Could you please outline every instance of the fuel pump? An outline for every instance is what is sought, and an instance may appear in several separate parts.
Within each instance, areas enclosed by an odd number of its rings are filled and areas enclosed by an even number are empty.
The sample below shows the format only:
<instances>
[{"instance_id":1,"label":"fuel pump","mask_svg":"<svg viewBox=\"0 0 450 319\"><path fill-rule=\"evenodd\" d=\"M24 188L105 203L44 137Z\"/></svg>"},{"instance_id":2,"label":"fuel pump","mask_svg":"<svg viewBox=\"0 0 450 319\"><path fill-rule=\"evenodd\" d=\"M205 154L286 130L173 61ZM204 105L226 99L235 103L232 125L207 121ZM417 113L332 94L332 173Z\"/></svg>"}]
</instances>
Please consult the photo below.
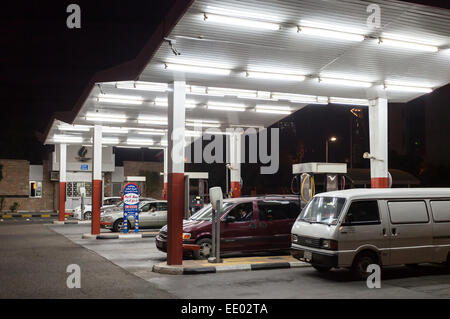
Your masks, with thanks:
<instances>
[{"instance_id":1,"label":"fuel pump","mask_svg":"<svg viewBox=\"0 0 450 319\"><path fill-rule=\"evenodd\" d=\"M333 191L339 189L339 173L341 180L341 190L345 185L345 178L343 174L347 173L347 163L326 163L313 162L309 163L301 163L293 165L293 174L294 176L291 183L291 189L293 194L298 194L302 209L309 202L316 193L316 176L319 175L324 179L324 183L323 191Z\"/></svg>"}]
</instances>

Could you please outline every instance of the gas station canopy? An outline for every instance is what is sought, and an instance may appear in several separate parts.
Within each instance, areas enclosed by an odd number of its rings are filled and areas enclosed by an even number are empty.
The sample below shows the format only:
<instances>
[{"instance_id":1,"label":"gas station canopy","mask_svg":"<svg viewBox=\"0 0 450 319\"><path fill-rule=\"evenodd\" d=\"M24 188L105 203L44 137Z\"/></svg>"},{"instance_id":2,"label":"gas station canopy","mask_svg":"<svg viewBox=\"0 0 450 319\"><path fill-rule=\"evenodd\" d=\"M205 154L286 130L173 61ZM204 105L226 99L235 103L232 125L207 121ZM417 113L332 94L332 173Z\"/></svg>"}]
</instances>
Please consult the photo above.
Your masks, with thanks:
<instances>
[{"instance_id":1,"label":"gas station canopy","mask_svg":"<svg viewBox=\"0 0 450 319\"><path fill-rule=\"evenodd\" d=\"M103 144L148 147L163 147L167 145L168 83L175 81L186 81L186 135L193 134L194 124L206 128L253 127L267 127L309 104L325 105L329 103L348 105L368 106L369 100L381 97L391 102L406 102L427 93L450 82L450 11L396 1L294 1L272 1L250 0L246 1L196 0L165 39L139 77L129 81L97 83L77 113L73 123L63 123L55 118L45 138L45 144L70 143L91 144L90 126L102 123ZM373 12L368 9L369 4L378 4L380 9L380 25L369 19Z\"/></svg>"}]
</instances>

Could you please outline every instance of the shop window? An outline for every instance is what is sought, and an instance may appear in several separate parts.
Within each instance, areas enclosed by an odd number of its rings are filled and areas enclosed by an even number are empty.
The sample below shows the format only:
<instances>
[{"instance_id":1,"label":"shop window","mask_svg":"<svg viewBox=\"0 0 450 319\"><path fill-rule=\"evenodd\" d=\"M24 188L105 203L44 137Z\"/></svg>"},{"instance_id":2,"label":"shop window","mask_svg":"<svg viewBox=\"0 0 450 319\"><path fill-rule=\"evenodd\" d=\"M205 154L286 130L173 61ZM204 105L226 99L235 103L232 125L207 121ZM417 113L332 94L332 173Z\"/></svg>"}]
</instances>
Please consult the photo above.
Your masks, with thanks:
<instances>
[{"instance_id":1,"label":"shop window","mask_svg":"<svg viewBox=\"0 0 450 319\"><path fill-rule=\"evenodd\" d=\"M42 182L34 181L30 181L29 184L29 189L30 191L29 196L32 198L41 198L42 196Z\"/></svg>"},{"instance_id":2,"label":"shop window","mask_svg":"<svg viewBox=\"0 0 450 319\"><path fill-rule=\"evenodd\" d=\"M86 191L85 197L91 197L91 183L87 182L67 182L66 187L66 196L69 197L81 197L81 188L84 187Z\"/></svg>"}]
</instances>

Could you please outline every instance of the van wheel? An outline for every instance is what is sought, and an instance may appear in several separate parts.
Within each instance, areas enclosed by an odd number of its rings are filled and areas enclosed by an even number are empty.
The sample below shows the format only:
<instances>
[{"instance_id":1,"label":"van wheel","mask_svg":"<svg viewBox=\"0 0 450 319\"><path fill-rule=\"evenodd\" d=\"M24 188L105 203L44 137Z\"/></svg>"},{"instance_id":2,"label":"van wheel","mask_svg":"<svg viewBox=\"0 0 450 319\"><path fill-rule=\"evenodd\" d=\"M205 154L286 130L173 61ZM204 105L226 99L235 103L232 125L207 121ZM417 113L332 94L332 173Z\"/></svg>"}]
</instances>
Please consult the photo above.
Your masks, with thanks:
<instances>
[{"instance_id":1,"label":"van wheel","mask_svg":"<svg viewBox=\"0 0 450 319\"><path fill-rule=\"evenodd\" d=\"M315 265L313 263L312 267L318 271L321 272L326 272L330 271L332 267L327 266L323 266Z\"/></svg>"},{"instance_id":2,"label":"van wheel","mask_svg":"<svg viewBox=\"0 0 450 319\"><path fill-rule=\"evenodd\" d=\"M194 250L193 253L193 257L198 260L201 259L207 259L211 256L212 248L212 242L210 238L204 238L197 241L196 244L200 246L200 250Z\"/></svg>"},{"instance_id":3,"label":"van wheel","mask_svg":"<svg viewBox=\"0 0 450 319\"><path fill-rule=\"evenodd\" d=\"M86 220L91 220L92 218L92 212L88 211L89 212L85 212L83 217L85 221Z\"/></svg>"},{"instance_id":4,"label":"van wheel","mask_svg":"<svg viewBox=\"0 0 450 319\"><path fill-rule=\"evenodd\" d=\"M352 274L354 275L356 279L366 280L370 274L367 271L368 266L372 264L378 264L378 260L377 256L373 253L368 252L365 252L361 253L356 256L352 266L351 269Z\"/></svg>"}]
</instances>

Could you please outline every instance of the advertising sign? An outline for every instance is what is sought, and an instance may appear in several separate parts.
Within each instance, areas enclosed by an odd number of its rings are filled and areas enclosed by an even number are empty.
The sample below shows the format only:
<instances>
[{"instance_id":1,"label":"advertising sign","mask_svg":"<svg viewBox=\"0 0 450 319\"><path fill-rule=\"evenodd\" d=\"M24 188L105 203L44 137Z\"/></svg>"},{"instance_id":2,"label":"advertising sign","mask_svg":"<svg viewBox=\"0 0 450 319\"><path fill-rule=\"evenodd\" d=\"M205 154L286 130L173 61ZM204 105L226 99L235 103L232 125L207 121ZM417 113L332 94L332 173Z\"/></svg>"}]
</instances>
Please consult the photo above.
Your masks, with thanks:
<instances>
[{"instance_id":1,"label":"advertising sign","mask_svg":"<svg viewBox=\"0 0 450 319\"><path fill-rule=\"evenodd\" d=\"M128 233L128 217L133 215L135 223L135 233L138 233L139 229L139 189L137 185L133 183L128 183L123 190L123 210L124 214L123 219L123 231L125 234Z\"/></svg>"}]
</instances>

